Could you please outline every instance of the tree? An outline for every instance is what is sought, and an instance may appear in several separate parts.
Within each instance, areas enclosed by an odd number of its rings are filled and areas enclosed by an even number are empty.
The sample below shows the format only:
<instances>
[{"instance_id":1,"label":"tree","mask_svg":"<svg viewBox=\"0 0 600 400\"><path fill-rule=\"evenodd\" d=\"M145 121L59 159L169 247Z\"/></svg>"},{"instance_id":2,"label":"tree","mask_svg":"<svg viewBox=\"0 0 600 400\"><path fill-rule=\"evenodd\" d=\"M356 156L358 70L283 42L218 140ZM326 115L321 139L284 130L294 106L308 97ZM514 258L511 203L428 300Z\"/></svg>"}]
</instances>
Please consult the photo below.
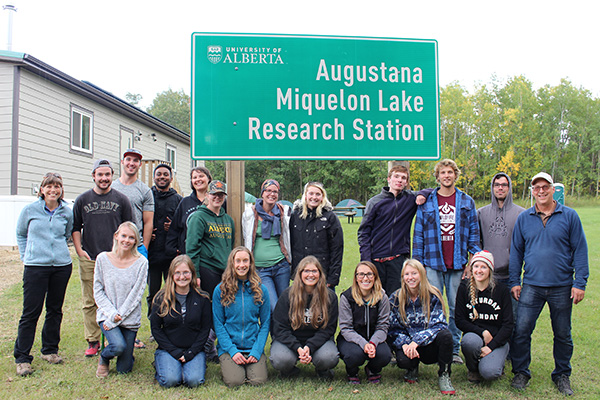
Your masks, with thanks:
<instances>
[{"instance_id":1,"label":"tree","mask_svg":"<svg viewBox=\"0 0 600 400\"><path fill-rule=\"evenodd\" d=\"M175 127L189 134L190 132L191 120L190 97L182 90L176 92L169 88L168 90L158 94L146 111L150 114Z\"/></svg>"},{"instance_id":2,"label":"tree","mask_svg":"<svg viewBox=\"0 0 600 400\"><path fill-rule=\"evenodd\" d=\"M128 92L125 96L126 99L131 105L136 106L138 105L140 100L142 99L142 95L140 94L135 94Z\"/></svg>"}]
</instances>

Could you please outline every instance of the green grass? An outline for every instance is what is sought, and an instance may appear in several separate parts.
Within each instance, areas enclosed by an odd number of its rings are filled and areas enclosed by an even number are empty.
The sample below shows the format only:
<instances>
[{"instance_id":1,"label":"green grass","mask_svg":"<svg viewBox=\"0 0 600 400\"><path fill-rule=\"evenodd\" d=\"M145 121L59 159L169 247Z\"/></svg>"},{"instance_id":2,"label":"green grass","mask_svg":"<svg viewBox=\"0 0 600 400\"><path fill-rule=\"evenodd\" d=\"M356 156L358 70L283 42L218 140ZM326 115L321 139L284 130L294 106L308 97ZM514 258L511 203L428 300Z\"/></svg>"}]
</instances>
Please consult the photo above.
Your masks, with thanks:
<instances>
[{"instance_id":1,"label":"green grass","mask_svg":"<svg viewBox=\"0 0 600 400\"><path fill-rule=\"evenodd\" d=\"M402 373L397 367L389 366L383 370L383 384L352 386L345 383L345 370L342 362L336 367L336 378L330 383L319 381L310 367L303 367L299 379L281 380L273 369L269 368L270 382L262 387L245 386L237 389L229 389L222 383L218 365L208 364L205 386L195 389L179 388L163 389L154 381L152 367L154 344L147 343L148 349L135 351L136 362L132 373L122 376L115 375L113 364L110 377L102 381L95 377L97 358L87 359L83 355L86 346L84 342L81 309L81 292L78 273L75 267L68 289L65 303L61 345L61 352L66 362L62 365L50 365L39 358L41 321L38 325L37 338L32 351L34 375L24 378L16 377L12 352L22 305L22 291L20 283L9 288L0 294L0 393L1 399L111 399L124 398L157 399L287 399L371 399L400 398L441 399L437 385L436 366L422 366L420 380L417 385L408 385L401 381ZM598 399L600 391L600 345L595 335L600 325L599 305L600 301L600 281L597 274L600 261L600 213L596 207L578 209L585 228L590 251L591 274L585 300L573 309L573 336L575 347L573 358L572 386L578 398ZM466 367L454 365L452 379L459 399L557 399L561 398L551 381L550 374L553 368L551 328L546 308L539 320L533 337L531 370L533 375L530 386L524 393L518 393L510 388L511 373L509 363L506 376L495 382L474 386L466 382ZM337 294L349 286L354 268L359 259L356 233L360 219L351 225L342 220L345 236L344 266ZM138 336L146 343L150 334L148 321L144 320Z\"/></svg>"}]
</instances>

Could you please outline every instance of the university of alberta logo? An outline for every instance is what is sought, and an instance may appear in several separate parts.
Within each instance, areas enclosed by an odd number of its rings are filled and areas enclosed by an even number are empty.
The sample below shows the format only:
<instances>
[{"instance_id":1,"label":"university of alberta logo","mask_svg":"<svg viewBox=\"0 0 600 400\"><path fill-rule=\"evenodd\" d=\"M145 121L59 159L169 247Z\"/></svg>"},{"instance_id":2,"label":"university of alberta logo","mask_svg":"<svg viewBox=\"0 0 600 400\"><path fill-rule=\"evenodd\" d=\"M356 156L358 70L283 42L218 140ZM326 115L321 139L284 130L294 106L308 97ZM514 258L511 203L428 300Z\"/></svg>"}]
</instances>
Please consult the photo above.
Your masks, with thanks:
<instances>
[{"instance_id":1,"label":"university of alberta logo","mask_svg":"<svg viewBox=\"0 0 600 400\"><path fill-rule=\"evenodd\" d=\"M221 61L223 55L221 46L213 45L209 45L207 48L207 57L208 59L211 63L216 64Z\"/></svg>"}]
</instances>

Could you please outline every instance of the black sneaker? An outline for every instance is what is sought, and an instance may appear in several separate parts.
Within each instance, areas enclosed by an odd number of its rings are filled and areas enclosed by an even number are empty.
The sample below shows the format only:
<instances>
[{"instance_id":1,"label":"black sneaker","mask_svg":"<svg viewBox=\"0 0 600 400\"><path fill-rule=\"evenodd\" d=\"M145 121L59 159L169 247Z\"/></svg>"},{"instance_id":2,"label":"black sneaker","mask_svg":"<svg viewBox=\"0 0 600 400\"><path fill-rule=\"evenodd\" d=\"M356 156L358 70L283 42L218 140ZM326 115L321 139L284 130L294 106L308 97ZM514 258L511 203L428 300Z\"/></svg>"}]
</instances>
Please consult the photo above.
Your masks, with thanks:
<instances>
[{"instance_id":1,"label":"black sneaker","mask_svg":"<svg viewBox=\"0 0 600 400\"><path fill-rule=\"evenodd\" d=\"M324 380L333 380L334 376L334 372L333 369L328 369L324 370L316 370L318 377Z\"/></svg>"},{"instance_id":2,"label":"black sneaker","mask_svg":"<svg viewBox=\"0 0 600 400\"><path fill-rule=\"evenodd\" d=\"M553 380L557 388L560 393L566 396L570 396L574 394L574 393L570 386L570 380L569 376L563 374L554 379Z\"/></svg>"},{"instance_id":3,"label":"black sneaker","mask_svg":"<svg viewBox=\"0 0 600 400\"><path fill-rule=\"evenodd\" d=\"M521 390L525 389L528 385L530 379L531 378L521 373L517 373L513 378L511 385L512 387L516 389Z\"/></svg>"}]
</instances>

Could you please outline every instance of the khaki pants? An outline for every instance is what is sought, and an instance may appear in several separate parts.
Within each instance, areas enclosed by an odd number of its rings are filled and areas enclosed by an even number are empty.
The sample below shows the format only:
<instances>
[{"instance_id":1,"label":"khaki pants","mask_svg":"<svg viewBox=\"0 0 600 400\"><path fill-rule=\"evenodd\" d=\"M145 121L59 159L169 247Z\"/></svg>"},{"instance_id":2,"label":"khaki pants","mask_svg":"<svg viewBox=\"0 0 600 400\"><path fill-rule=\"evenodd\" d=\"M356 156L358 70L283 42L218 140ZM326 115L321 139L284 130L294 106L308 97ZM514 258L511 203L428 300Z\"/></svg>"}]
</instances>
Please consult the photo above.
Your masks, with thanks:
<instances>
[{"instance_id":1,"label":"khaki pants","mask_svg":"<svg viewBox=\"0 0 600 400\"><path fill-rule=\"evenodd\" d=\"M96 321L96 313L97 307L94 298L94 289L93 291L95 261L79 257L79 269L82 291L82 306L84 322L84 329L85 339L89 342L100 341L101 337L101 331Z\"/></svg>"},{"instance_id":2,"label":"khaki pants","mask_svg":"<svg viewBox=\"0 0 600 400\"><path fill-rule=\"evenodd\" d=\"M230 387L238 386L243 384L246 382L252 385L259 385L265 383L268 377L266 359L266 357L263 353L257 363L242 365L236 364L228 353L223 353L219 358L220 365L223 378L225 384ZM248 353L243 355L247 357Z\"/></svg>"}]
</instances>

